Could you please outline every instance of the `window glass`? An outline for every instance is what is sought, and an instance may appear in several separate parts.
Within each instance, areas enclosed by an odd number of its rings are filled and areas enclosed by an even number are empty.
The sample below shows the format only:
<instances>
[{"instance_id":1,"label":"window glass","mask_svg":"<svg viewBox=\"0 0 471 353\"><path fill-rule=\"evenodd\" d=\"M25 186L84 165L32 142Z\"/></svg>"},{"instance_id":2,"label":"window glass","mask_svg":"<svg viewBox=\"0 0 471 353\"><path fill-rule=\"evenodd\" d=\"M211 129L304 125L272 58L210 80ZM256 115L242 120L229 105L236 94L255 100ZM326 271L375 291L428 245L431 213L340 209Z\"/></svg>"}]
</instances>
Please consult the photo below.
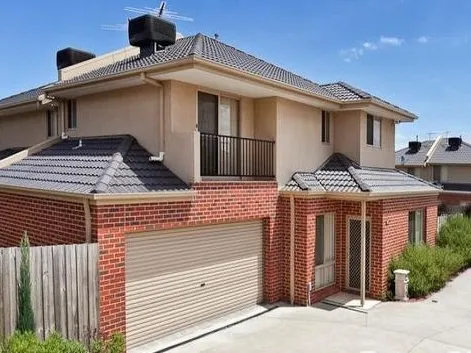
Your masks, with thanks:
<instances>
[{"instance_id":1,"label":"window glass","mask_svg":"<svg viewBox=\"0 0 471 353\"><path fill-rule=\"evenodd\" d=\"M322 137L321 135L322 142L326 143L330 143L330 112L324 111L322 111L322 128L321 126L322 133Z\"/></svg>"},{"instance_id":2,"label":"window glass","mask_svg":"<svg viewBox=\"0 0 471 353\"><path fill-rule=\"evenodd\" d=\"M54 111L50 110L49 109L46 113L47 119L47 137L51 137L55 135L55 116Z\"/></svg>"},{"instance_id":3,"label":"window glass","mask_svg":"<svg viewBox=\"0 0 471 353\"><path fill-rule=\"evenodd\" d=\"M226 97L220 97L219 108L219 135L238 136L238 132L239 118L238 120L239 112L239 101L235 99Z\"/></svg>"},{"instance_id":4,"label":"window glass","mask_svg":"<svg viewBox=\"0 0 471 353\"><path fill-rule=\"evenodd\" d=\"M367 117L367 144L369 145L373 145L373 126L374 118L373 116L368 114Z\"/></svg>"},{"instance_id":5,"label":"window glass","mask_svg":"<svg viewBox=\"0 0 471 353\"><path fill-rule=\"evenodd\" d=\"M433 166L433 181L441 182L441 166Z\"/></svg>"},{"instance_id":6,"label":"window glass","mask_svg":"<svg viewBox=\"0 0 471 353\"><path fill-rule=\"evenodd\" d=\"M373 145L378 147L381 146L381 121L379 118L375 118L374 121L373 141Z\"/></svg>"},{"instance_id":7,"label":"window glass","mask_svg":"<svg viewBox=\"0 0 471 353\"><path fill-rule=\"evenodd\" d=\"M415 244L413 245L419 244L424 241L424 210L413 211L409 212L409 232L408 236L410 244Z\"/></svg>"},{"instance_id":8,"label":"window glass","mask_svg":"<svg viewBox=\"0 0 471 353\"><path fill-rule=\"evenodd\" d=\"M68 100L67 103L67 128L70 129L75 129L77 126L77 121L76 100Z\"/></svg>"},{"instance_id":9,"label":"window glass","mask_svg":"<svg viewBox=\"0 0 471 353\"><path fill-rule=\"evenodd\" d=\"M324 263L324 242L325 234L324 219L324 215L320 215L316 217L316 224L315 247L315 264L316 266L321 265Z\"/></svg>"}]
</instances>

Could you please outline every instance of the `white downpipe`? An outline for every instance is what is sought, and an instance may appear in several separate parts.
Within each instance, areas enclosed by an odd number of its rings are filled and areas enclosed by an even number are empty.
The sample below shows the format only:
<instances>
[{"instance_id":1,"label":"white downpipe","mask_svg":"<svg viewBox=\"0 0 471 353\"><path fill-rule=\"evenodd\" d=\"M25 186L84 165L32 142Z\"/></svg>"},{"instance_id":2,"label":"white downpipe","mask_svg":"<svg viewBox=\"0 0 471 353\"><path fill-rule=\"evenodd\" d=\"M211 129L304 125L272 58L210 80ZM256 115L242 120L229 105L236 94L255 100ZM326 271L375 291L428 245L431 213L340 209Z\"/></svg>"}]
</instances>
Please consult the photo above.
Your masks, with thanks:
<instances>
[{"instance_id":1,"label":"white downpipe","mask_svg":"<svg viewBox=\"0 0 471 353\"><path fill-rule=\"evenodd\" d=\"M294 195L290 195L290 300L291 304L294 304L295 289L294 280L295 282L295 277L294 273L295 269L295 258L294 260L295 253L295 208Z\"/></svg>"},{"instance_id":2,"label":"white downpipe","mask_svg":"<svg viewBox=\"0 0 471 353\"><path fill-rule=\"evenodd\" d=\"M360 289L361 305L363 308L365 304L366 290L366 201L361 201L361 253L360 276Z\"/></svg>"},{"instance_id":3,"label":"white downpipe","mask_svg":"<svg viewBox=\"0 0 471 353\"><path fill-rule=\"evenodd\" d=\"M143 83L151 85L155 87L159 88L159 116L160 114L159 121L159 146L161 152L165 151L165 147L164 114L164 94L163 90L164 88L161 83L146 76L146 75L143 71L140 76Z\"/></svg>"}]
</instances>

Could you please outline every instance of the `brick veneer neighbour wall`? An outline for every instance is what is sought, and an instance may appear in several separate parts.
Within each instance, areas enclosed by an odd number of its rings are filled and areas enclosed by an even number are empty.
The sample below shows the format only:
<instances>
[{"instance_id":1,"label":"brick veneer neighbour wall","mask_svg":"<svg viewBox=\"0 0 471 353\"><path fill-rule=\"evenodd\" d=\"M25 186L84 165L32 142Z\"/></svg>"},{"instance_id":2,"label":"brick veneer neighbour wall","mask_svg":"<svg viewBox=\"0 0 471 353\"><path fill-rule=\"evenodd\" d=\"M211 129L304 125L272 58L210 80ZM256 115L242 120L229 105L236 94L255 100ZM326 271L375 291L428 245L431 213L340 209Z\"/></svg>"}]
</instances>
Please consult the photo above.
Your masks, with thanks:
<instances>
[{"instance_id":1,"label":"brick veneer neighbour wall","mask_svg":"<svg viewBox=\"0 0 471 353\"><path fill-rule=\"evenodd\" d=\"M195 201L145 204L100 206L92 207L92 216L93 228L97 233L100 250L100 329L105 335L116 331L125 332L125 234L131 232L153 231L161 229L253 220L264 219L264 299L268 302L273 302L279 299L280 278L279 263L281 252L280 231L275 232L275 220L277 205L278 186L276 182L203 182L194 185L197 195Z\"/></svg>"},{"instance_id":2,"label":"brick veneer neighbour wall","mask_svg":"<svg viewBox=\"0 0 471 353\"><path fill-rule=\"evenodd\" d=\"M85 242L85 220L83 204L56 200L12 193L0 192L0 247L13 247L18 246L24 231L28 232L31 245L35 246L48 245L81 243Z\"/></svg>"}]
</instances>

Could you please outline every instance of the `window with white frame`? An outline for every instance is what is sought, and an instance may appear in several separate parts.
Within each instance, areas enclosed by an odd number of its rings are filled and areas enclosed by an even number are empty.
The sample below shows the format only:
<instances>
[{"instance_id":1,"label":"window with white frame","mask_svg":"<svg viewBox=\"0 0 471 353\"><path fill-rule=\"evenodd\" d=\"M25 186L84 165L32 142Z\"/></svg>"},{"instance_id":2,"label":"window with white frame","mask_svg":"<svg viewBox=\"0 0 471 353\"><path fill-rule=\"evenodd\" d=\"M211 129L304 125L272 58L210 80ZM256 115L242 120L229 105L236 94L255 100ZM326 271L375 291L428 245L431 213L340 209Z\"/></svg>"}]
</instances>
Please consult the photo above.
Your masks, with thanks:
<instances>
[{"instance_id":1,"label":"window with white frame","mask_svg":"<svg viewBox=\"0 0 471 353\"><path fill-rule=\"evenodd\" d=\"M378 147L382 146L381 145L381 128L382 122L381 118L368 114L367 117L367 145Z\"/></svg>"},{"instance_id":2,"label":"window with white frame","mask_svg":"<svg viewBox=\"0 0 471 353\"><path fill-rule=\"evenodd\" d=\"M409 225L408 229L409 229L408 233L409 243L414 245L418 245L424 241L424 210L417 210L409 212Z\"/></svg>"},{"instance_id":3,"label":"window with white frame","mask_svg":"<svg viewBox=\"0 0 471 353\"><path fill-rule=\"evenodd\" d=\"M315 272L314 289L319 289L335 283L335 238L334 225L335 215L331 213L329 214L318 215L316 218L315 251Z\"/></svg>"},{"instance_id":4,"label":"window with white frame","mask_svg":"<svg viewBox=\"0 0 471 353\"><path fill-rule=\"evenodd\" d=\"M324 143L330 143L330 112L326 111L322 111L322 118L321 137L321 141Z\"/></svg>"}]
</instances>

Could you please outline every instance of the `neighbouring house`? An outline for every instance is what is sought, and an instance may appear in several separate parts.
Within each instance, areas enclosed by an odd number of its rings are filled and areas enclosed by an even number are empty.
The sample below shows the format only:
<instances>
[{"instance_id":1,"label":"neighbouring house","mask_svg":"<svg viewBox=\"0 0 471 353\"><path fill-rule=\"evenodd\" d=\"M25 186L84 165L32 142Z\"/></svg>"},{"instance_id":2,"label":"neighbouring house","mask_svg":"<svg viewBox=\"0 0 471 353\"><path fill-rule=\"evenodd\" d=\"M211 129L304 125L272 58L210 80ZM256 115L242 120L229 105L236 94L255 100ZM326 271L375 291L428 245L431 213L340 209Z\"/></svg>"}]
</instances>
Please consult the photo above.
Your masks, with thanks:
<instances>
[{"instance_id":1,"label":"neighbouring house","mask_svg":"<svg viewBox=\"0 0 471 353\"><path fill-rule=\"evenodd\" d=\"M438 189L431 184L394 168L394 130L398 122L414 122L416 115L342 82L320 85L200 33L174 41L175 28L157 18L145 16L130 21L131 48L97 57L71 48L58 52L59 80L44 87L0 101L0 145L6 156L0 162L0 246L15 246L26 229L33 245L99 242L100 254L100 328L103 332L124 331L130 351L189 326L261 302L285 301L305 305L342 290L354 291L374 297L383 297L387 290L388 262L411 242L435 243L437 220ZM156 23L167 32L157 32L151 23Z\"/></svg>"},{"instance_id":2,"label":"neighbouring house","mask_svg":"<svg viewBox=\"0 0 471 353\"><path fill-rule=\"evenodd\" d=\"M466 211L471 204L471 145L463 141L461 137L456 137L444 138L439 136L435 140L419 141L413 141L409 142L409 147L396 151L396 168L438 185L442 188L439 198L445 213L449 212Z\"/></svg>"}]
</instances>

